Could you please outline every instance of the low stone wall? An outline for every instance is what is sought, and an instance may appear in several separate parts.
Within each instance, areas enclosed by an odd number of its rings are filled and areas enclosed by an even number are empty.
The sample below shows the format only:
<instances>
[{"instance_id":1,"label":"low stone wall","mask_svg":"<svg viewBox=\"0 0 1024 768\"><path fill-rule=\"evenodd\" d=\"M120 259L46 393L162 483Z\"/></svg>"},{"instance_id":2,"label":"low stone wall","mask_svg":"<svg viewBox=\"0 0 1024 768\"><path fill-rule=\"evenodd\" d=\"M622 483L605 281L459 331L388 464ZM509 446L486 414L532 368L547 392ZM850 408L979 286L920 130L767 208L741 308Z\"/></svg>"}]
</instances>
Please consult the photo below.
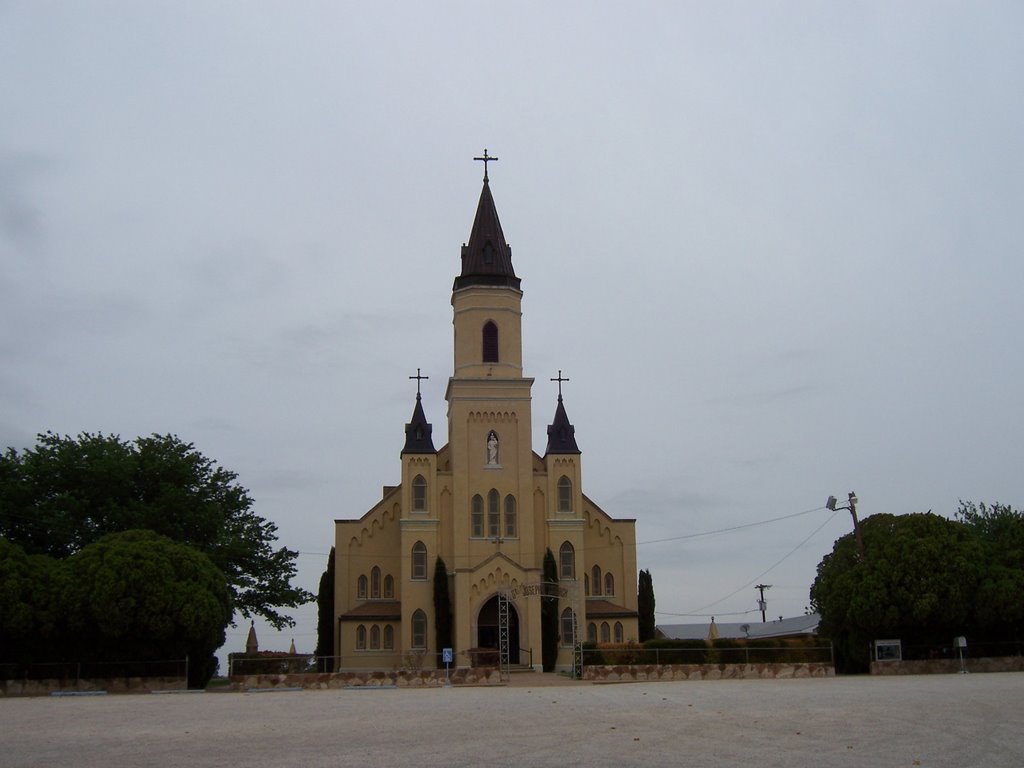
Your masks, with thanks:
<instances>
[{"instance_id":1,"label":"low stone wall","mask_svg":"<svg viewBox=\"0 0 1024 768\"><path fill-rule=\"evenodd\" d=\"M242 690L296 688L319 690L359 687L382 687L415 688L442 687L446 684L445 670L422 670L418 671L357 671L347 672L232 676L231 681L234 688ZM498 685L502 683L500 672L496 667L452 669L447 680L453 685Z\"/></svg>"},{"instance_id":2,"label":"low stone wall","mask_svg":"<svg viewBox=\"0 0 1024 768\"><path fill-rule=\"evenodd\" d=\"M65 680L55 679L33 680L0 680L0 696L41 696L56 693L76 693L97 692L120 693L149 693L153 691L172 690L184 690L188 687L184 678L123 678Z\"/></svg>"},{"instance_id":3,"label":"low stone wall","mask_svg":"<svg viewBox=\"0 0 1024 768\"><path fill-rule=\"evenodd\" d=\"M870 670L872 675L951 674L961 672L961 664L959 659L934 659L930 660L871 661ZM964 658L964 667L968 672L975 673L1024 671L1024 656L1013 657L1000 657Z\"/></svg>"},{"instance_id":4,"label":"low stone wall","mask_svg":"<svg viewBox=\"0 0 1024 768\"><path fill-rule=\"evenodd\" d=\"M834 677L835 672L833 664L816 662L812 663L787 663L694 665L649 665L589 666L584 667L583 679L598 682L665 681L700 680L813 678Z\"/></svg>"}]
</instances>

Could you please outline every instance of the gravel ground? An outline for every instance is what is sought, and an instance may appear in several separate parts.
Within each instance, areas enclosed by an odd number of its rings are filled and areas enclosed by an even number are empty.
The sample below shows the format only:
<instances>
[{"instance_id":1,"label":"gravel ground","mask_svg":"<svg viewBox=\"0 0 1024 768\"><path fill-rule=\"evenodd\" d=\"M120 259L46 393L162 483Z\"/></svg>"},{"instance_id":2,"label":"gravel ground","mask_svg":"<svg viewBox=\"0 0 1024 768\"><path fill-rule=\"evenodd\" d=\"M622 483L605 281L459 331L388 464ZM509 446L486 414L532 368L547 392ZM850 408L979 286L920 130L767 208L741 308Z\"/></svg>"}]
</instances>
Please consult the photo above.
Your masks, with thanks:
<instances>
[{"instance_id":1,"label":"gravel ground","mask_svg":"<svg viewBox=\"0 0 1024 768\"><path fill-rule=\"evenodd\" d=\"M1024 673L1001 674L606 684L531 685L527 679L509 687L407 690L401 689L115 696L0 699L0 766L228 766L238 768L265 766L508 766L814 766L1024 767Z\"/></svg>"}]
</instances>

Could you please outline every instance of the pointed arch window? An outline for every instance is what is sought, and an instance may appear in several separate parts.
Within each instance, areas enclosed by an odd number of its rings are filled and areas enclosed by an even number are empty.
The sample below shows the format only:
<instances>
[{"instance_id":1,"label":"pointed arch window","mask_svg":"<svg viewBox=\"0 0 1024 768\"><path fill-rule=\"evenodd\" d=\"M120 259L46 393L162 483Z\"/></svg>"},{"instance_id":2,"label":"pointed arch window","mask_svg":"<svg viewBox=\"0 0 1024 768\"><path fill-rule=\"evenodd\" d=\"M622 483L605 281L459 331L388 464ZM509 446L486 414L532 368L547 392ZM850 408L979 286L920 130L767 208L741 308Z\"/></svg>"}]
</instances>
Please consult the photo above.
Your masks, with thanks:
<instances>
[{"instance_id":1,"label":"pointed arch window","mask_svg":"<svg viewBox=\"0 0 1024 768\"><path fill-rule=\"evenodd\" d=\"M587 630L587 634L588 642L595 643L597 642L597 630L596 626L594 622L589 622Z\"/></svg>"},{"instance_id":2,"label":"pointed arch window","mask_svg":"<svg viewBox=\"0 0 1024 768\"><path fill-rule=\"evenodd\" d=\"M483 363L491 362L495 363L499 362L498 328L496 324L492 321L487 321L484 325L482 331L482 343Z\"/></svg>"},{"instance_id":3,"label":"pointed arch window","mask_svg":"<svg viewBox=\"0 0 1024 768\"><path fill-rule=\"evenodd\" d=\"M375 565L371 571L370 586L370 595L371 599L380 599L381 595L381 569Z\"/></svg>"},{"instance_id":4,"label":"pointed arch window","mask_svg":"<svg viewBox=\"0 0 1024 768\"><path fill-rule=\"evenodd\" d=\"M478 494L473 497L471 505L471 534L473 537L482 538L484 534L483 509L483 498Z\"/></svg>"},{"instance_id":5,"label":"pointed arch window","mask_svg":"<svg viewBox=\"0 0 1024 768\"><path fill-rule=\"evenodd\" d=\"M381 637L379 625L374 624L371 628L370 633L370 646L371 650L380 650Z\"/></svg>"},{"instance_id":6,"label":"pointed arch window","mask_svg":"<svg viewBox=\"0 0 1024 768\"><path fill-rule=\"evenodd\" d=\"M417 541L412 547L411 578L415 580L426 580L427 576L427 548L421 541Z\"/></svg>"},{"instance_id":7,"label":"pointed arch window","mask_svg":"<svg viewBox=\"0 0 1024 768\"><path fill-rule=\"evenodd\" d=\"M559 552L559 578L565 580L570 580L575 579L575 556L574 549L571 543L567 541L561 545Z\"/></svg>"},{"instance_id":8,"label":"pointed arch window","mask_svg":"<svg viewBox=\"0 0 1024 768\"><path fill-rule=\"evenodd\" d=\"M600 628L600 632L601 642L606 643L610 642L611 638L610 631L610 625L606 622L602 622Z\"/></svg>"},{"instance_id":9,"label":"pointed arch window","mask_svg":"<svg viewBox=\"0 0 1024 768\"><path fill-rule=\"evenodd\" d=\"M499 494L497 490L493 489L488 493L488 536L495 539L500 537Z\"/></svg>"},{"instance_id":10,"label":"pointed arch window","mask_svg":"<svg viewBox=\"0 0 1024 768\"><path fill-rule=\"evenodd\" d=\"M561 614L561 636L563 645L571 646L575 644L575 624L573 611L567 607Z\"/></svg>"},{"instance_id":11,"label":"pointed arch window","mask_svg":"<svg viewBox=\"0 0 1024 768\"><path fill-rule=\"evenodd\" d=\"M424 511L427 509L426 500L426 494L427 486L426 481L422 475L416 475L412 482L412 511Z\"/></svg>"},{"instance_id":12,"label":"pointed arch window","mask_svg":"<svg viewBox=\"0 0 1024 768\"><path fill-rule=\"evenodd\" d=\"M599 596L603 593L601 591L602 579L601 570L599 566L595 564L592 569L591 582L593 586L593 596Z\"/></svg>"},{"instance_id":13,"label":"pointed arch window","mask_svg":"<svg viewBox=\"0 0 1024 768\"><path fill-rule=\"evenodd\" d=\"M356 632L356 650L365 650L367 641L366 634L366 627L363 625L358 625Z\"/></svg>"},{"instance_id":14,"label":"pointed arch window","mask_svg":"<svg viewBox=\"0 0 1024 768\"><path fill-rule=\"evenodd\" d=\"M385 650L394 650L394 628L389 624L384 626L383 635L383 646Z\"/></svg>"},{"instance_id":15,"label":"pointed arch window","mask_svg":"<svg viewBox=\"0 0 1024 768\"><path fill-rule=\"evenodd\" d=\"M621 622L616 622L614 626L614 643L623 643L623 626Z\"/></svg>"},{"instance_id":16,"label":"pointed arch window","mask_svg":"<svg viewBox=\"0 0 1024 768\"><path fill-rule=\"evenodd\" d=\"M426 644L427 622L426 615L420 608L413 613L411 625L412 634L411 639L411 644L413 648L420 649L426 648Z\"/></svg>"},{"instance_id":17,"label":"pointed arch window","mask_svg":"<svg viewBox=\"0 0 1024 768\"><path fill-rule=\"evenodd\" d=\"M558 512L572 512L572 481L564 475L559 478L557 486L558 496Z\"/></svg>"},{"instance_id":18,"label":"pointed arch window","mask_svg":"<svg viewBox=\"0 0 1024 768\"><path fill-rule=\"evenodd\" d=\"M368 593L368 581L366 575L360 575L357 581L357 599L366 600Z\"/></svg>"},{"instance_id":19,"label":"pointed arch window","mask_svg":"<svg viewBox=\"0 0 1024 768\"><path fill-rule=\"evenodd\" d=\"M383 595L385 599L394 599L394 579L392 575L389 574L385 576L384 581Z\"/></svg>"},{"instance_id":20,"label":"pointed arch window","mask_svg":"<svg viewBox=\"0 0 1024 768\"><path fill-rule=\"evenodd\" d=\"M607 596L612 596L615 594L614 585L614 578L611 572L606 572L604 578L604 594Z\"/></svg>"},{"instance_id":21,"label":"pointed arch window","mask_svg":"<svg viewBox=\"0 0 1024 768\"><path fill-rule=\"evenodd\" d=\"M515 498L511 495L505 496L505 537L514 538L517 536L517 511Z\"/></svg>"}]
</instances>

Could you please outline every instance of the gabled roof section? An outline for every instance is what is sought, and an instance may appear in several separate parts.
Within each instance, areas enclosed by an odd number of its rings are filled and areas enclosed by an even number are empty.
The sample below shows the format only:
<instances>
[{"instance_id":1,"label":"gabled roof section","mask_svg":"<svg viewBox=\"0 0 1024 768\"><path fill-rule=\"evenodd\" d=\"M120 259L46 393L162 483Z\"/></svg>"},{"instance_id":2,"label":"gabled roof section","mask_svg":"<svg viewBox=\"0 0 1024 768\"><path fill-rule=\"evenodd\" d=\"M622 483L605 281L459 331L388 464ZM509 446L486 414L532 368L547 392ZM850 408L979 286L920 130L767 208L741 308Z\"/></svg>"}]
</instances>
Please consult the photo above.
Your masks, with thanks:
<instances>
[{"instance_id":1,"label":"gabled roof section","mask_svg":"<svg viewBox=\"0 0 1024 768\"><path fill-rule=\"evenodd\" d=\"M553 423L547 428L548 440L545 456L552 454L580 454L574 435L574 427L569 421L563 403L561 394L559 396Z\"/></svg>"},{"instance_id":2,"label":"gabled roof section","mask_svg":"<svg viewBox=\"0 0 1024 768\"><path fill-rule=\"evenodd\" d=\"M405 425L406 441L401 454L435 454L436 451L432 442L432 425L427 422L421 403L421 395L417 393L415 405L411 421Z\"/></svg>"},{"instance_id":3,"label":"gabled roof section","mask_svg":"<svg viewBox=\"0 0 1024 768\"><path fill-rule=\"evenodd\" d=\"M468 244L463 244L461 253L462 269L460 276L455 279L453 290L478 285L519 288L520 280L515 274L512 266L511 249L505 240L487 178L485 178Z\"/></svg>"},{"instance_id":4,"label":"gabled roof section","mask_svg":"<svg viewBox=\"0 0 1024 768\"><path fill-rule=\"evenodd\" d=\"M587 599L585 606L586 618L634 617L638 617L638 612L602 599Z\"/></svg>"}]
</instances>

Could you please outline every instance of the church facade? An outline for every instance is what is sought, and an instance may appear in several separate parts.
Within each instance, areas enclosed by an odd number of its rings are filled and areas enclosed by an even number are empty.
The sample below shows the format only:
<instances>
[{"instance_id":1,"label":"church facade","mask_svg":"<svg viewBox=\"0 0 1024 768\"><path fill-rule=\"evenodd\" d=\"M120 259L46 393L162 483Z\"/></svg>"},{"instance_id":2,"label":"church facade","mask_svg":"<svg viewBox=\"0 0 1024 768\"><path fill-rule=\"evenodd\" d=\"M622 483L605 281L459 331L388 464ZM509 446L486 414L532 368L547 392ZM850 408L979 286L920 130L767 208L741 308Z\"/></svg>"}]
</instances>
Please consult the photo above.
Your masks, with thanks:
<instances>
[{"instance_id":1,"label":"church facade","mask_svg":"<svg viewBox=\"0 0 1024 768\"><path fill-rule=\"evenodd\" d=\"M404 665L413 654L429 668L440 651L435 640L434 576L437 557L444 561L451 604L453 667L470 665L469 649L498 649L501 630L506 628L508 662L541 669L541 599L544 553L552 551L558 567L559 670L571 667L577 641L620 642L638 639L635 520L612 518L584 493L581 454L562 399L559 371L559 393L543 456L533 450L531 419L533 379L523 375L521 291L485 172L483 186L468 242L462 247L461 269L453 285L454 367L446 388L448 441L437 449L418 389L410 423L406 424L399 485L384 487L382 498L360 518L335 520L335 651L340 669L388 669Z\"/></svg>"}]
</instances>

